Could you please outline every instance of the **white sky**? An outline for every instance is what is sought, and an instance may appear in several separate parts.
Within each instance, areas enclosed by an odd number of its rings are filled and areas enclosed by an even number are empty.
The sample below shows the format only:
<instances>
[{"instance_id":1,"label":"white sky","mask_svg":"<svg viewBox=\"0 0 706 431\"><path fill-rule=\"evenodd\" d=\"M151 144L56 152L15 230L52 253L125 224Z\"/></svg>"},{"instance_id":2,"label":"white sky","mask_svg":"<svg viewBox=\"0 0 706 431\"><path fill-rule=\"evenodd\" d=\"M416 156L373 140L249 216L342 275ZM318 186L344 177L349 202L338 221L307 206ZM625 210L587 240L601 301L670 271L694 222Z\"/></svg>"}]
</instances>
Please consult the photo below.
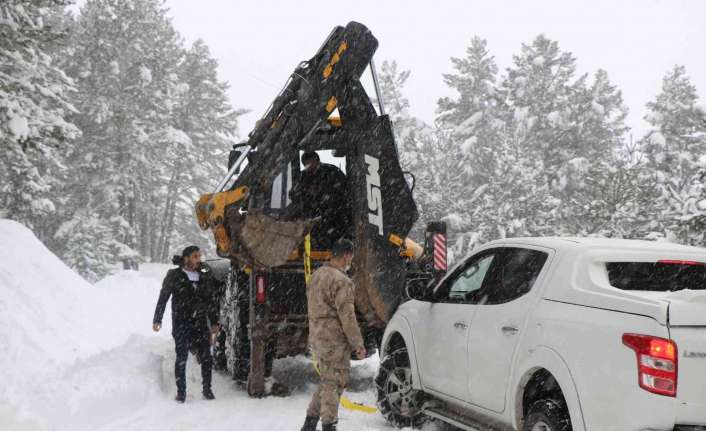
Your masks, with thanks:
<instances>
[{"instance_id":1,"label":"white sky","mask_svg":"<svg viewBox=\"0 0 706 431\"><path fill-rule=\"evenodd\" d=\"M485 37L502 73L511 64L512 55L519 52L521 44L529 42L540 33L558 41L561 49L572 52L576 58L579 72L592 72L599 68L607 69L611 79L623 92L624 100L630 111L628 122L636 138L647 128L644 121L645 105L660 90L662 75L675 64L683 64L701 96L701 104L706 102L706 1L698 0L483 0L396 0L324 1L302 0L166 0L175 26L189 43L198 38L204 39L220 64L220 78L231 83L230 96L234 107L253 110L240 121L241 136L245 136L270 103L298 62L312 56L333 27L355 19L369 27L380 42L375 63L394 59L403 67L413 71L405 89L413 114L427 121L432 121L439 96L452 94L442 81L442 74L452 71L449 56L462 57L473 34Z\"/></svg>"}]
</instances>

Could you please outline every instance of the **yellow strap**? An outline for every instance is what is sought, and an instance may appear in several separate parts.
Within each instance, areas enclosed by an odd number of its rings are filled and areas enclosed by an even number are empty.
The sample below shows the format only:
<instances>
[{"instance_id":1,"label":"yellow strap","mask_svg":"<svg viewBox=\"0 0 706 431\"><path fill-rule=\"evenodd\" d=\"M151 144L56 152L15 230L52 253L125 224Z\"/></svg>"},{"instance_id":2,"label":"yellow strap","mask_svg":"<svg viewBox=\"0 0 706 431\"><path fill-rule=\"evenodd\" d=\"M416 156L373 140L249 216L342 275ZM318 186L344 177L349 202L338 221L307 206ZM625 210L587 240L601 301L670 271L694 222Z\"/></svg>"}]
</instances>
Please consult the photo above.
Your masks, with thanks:
<instances>
[{"instance_id":1,"label":"yellow strap","mask_svg":"<svg viewBox=\"0 0 706 431\"><path fill-rule=\"evenodd\" d=\"M376 407L367 406L363 404L353 402L346 397L341 394L340 401L340 405L349 410L358 411L370 414L376 413L377 411ZM319 377L321 375L316 358L315 354L313 351L312 354L313 366L316 372Z\"/></svg>"},{"instance_id":2,"label":"yellow strap","mask_svg":"<svg viewBox=\"0 0 706 431\"><path fill-rule=\"evenodd\" d=\"M348 398L342 395L340 399L340 404L345 408L349 410L359 411L370 414L376 413L377 409L374 407L368 406L350 401Z\"/></svg>"},{"instance_id":3,"label":"yellow strap","mask_svg":"<svg viewBox=\"0 0 706 431\"><path fill-rule=\"evenodd\" d=\"M306 234L304 241L304 250L305 248L304 264L305 282L307 286L310 284L312 274L311 263L311 234Z\"/></svg>"}]
</instances>

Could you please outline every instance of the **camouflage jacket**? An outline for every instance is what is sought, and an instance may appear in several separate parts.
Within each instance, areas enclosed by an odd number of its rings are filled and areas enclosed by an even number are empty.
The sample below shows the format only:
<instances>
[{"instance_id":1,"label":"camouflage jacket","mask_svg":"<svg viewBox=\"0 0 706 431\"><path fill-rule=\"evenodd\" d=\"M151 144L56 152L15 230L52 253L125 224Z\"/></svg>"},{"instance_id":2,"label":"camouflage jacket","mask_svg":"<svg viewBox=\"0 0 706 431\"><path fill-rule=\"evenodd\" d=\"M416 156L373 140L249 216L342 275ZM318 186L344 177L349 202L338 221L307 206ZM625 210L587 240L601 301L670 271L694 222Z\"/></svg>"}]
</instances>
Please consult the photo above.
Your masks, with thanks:
<instances>
[{"instance_id":1,"label":"camouflage jacket","mask_svg":"<svg viewBox=\"0 0 706 431\"><path fill-rule=\"evenodd\" d=\"M354 304L354 283L344 272L329 265L324 265L315 271L307 290L309 326L309 341L314 349L320 351L334 348L345 349L347 357L350 358L350 352L364 346L359 326L355 315Z\"/></svg>"}]
</instances>

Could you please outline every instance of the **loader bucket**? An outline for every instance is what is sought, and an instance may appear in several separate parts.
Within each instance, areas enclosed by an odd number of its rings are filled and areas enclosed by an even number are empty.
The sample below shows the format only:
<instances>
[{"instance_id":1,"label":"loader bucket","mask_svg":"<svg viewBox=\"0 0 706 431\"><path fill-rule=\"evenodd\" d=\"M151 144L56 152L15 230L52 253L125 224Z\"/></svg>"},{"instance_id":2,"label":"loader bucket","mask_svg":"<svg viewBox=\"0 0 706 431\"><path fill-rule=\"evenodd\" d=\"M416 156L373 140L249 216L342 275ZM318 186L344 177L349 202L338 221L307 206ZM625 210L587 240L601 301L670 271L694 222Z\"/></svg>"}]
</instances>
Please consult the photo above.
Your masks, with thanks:
<instances>
[{"instance_id":1,"label":"loader bucket","mask_svg":"<svg viewBox=\"0 0 706 431\"><path fill-rule=\"evenodd\" d=\"M292 253L303 241L305 236L309 233L318 219L295 221L281 221L273 218L259 211L251 211L246 214L242 214L236 210L227 213L231 241L230 256L236 259L245 265L263 268L269 268L285 264Z\"/></svg>"}]
</instances>

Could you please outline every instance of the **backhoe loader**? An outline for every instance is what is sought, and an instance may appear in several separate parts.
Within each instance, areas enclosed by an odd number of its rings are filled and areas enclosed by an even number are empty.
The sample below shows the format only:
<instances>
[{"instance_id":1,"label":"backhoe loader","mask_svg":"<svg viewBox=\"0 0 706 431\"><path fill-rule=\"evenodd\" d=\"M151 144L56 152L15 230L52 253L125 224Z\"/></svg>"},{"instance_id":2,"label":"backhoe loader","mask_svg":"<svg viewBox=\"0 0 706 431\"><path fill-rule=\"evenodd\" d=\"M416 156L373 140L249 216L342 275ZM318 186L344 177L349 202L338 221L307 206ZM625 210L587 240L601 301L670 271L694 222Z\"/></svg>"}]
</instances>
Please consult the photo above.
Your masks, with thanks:
<instances>
[{"instance_id":1,"label":"backhoe loader","mask_svg":"<svg viewBox=\"0 0 706 431\"><path fill-rule=\"evenodd\" d=\"M390 118L385 114L373 61L378 41L364 25L352 21L345 26L336 26L312 58L299 64L269 108L250 133L246 142L235 145L229 156L227 174L212 193L203 195L196 204L196 214L200 227L213 231L219 256L229 261L221 307L222 330L216 342L216 363L247 387L250 396L260 397L273 392L269 383L273 359L307 353L306 283L312 271L330 258L330 250L316 244L328 244L339 238L311 238L312 228L322 220L301 215L301 200L295 192L302 178L300 158L304 151L330 152L345 167L347 202L352 222L347 235L355 244L355 257L350 274L356 286L356 313L369 351L375 351L388 320L406 296L406 286L440 277L446 270L445 224L438 222L428 224L423 247L407 237L419 216L413 197L413 176L401 170ZM360 80L367 68L371 71L376 94L378 110Z\"/></svg>"}]
</instances>

